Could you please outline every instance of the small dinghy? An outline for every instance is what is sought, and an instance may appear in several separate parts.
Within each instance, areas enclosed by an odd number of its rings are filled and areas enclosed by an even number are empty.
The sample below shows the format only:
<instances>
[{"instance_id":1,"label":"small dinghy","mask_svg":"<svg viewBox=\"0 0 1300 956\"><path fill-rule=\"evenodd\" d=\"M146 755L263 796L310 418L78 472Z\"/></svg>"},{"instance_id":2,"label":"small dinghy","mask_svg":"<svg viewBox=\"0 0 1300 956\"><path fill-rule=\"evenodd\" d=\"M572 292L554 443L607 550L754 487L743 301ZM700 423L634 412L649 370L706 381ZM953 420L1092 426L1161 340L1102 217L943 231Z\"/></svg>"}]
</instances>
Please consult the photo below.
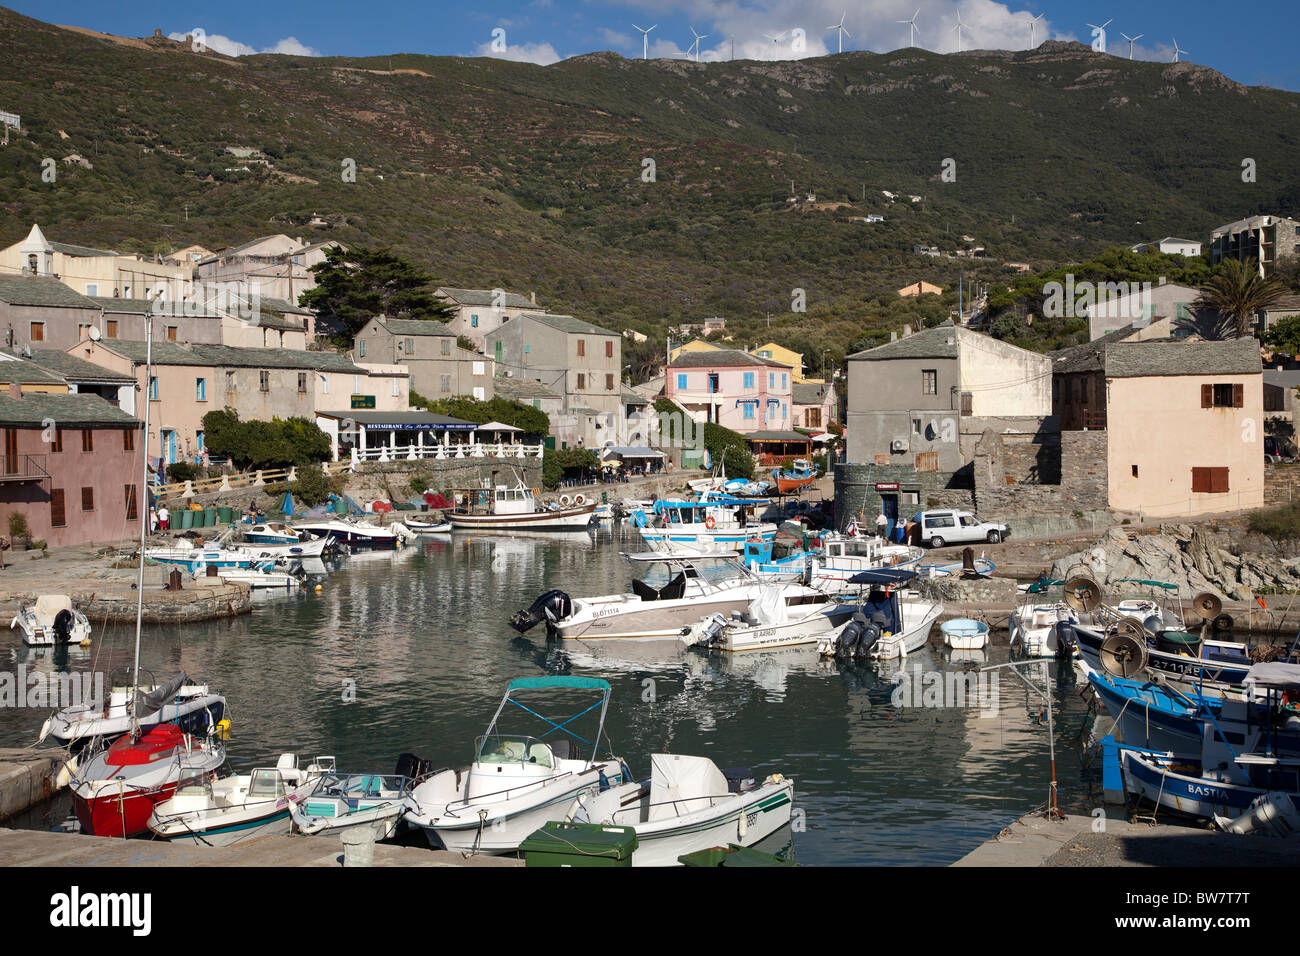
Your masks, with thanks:
<instances>
[{"instance_id":1,"label":"small dinghy","mask_svg":"<svg viewBox=\"0 0 1300 956\"><path fill-rule=\"evenodd\" d=\"M344 832L359 827L369 827L377 840L389 839L396 834L401 823L405 800L415 780L403 774L341 773L332 770L322 773L289 807L294 829L305 835L324 835L341 839Z\"/></svg>"},{"instance_id":2,"label":"small dinghy","mask_svg":"<svg viewBox=\"0 0 1300 956\"><path fill-rule=\"evenodd\" d=\"M447 521L437 522L412 517L405 519L403 523L407 529L417 535L448 534L452 532L452 524Z\"/></svg>"},{"instance_id":3,"label":"small dinghy","mask_svg":"<svg viewBox=\"0 0 1300 956\"><path fill-rule=\"evenodd\" d=\"M80 643L90 638L91 626L85 615L75 608L69 595L41 595L33 605L23 606L11 622L11 629L21 629L24 643L30 646L51 646L59 644Z\"/></svg>"},{"instance_id":4,"label":"small dinghy","mask_svg":"<svg viewBox=\"0 0 1300 956\"><path fill-rule=\"evenodd\" d=\"M831 601L788 608L781 585L767 587L750 605L746 613L733 611L730 617L715 613L689 628L684 629L682 641L689 646L735 652L814 644L848 621L857 609L855 605L838 603Z\"/></svg>"},{"instance_id":5,"label":"small dinghy","mask_svg":"<svg viewBox=\"0 0 1300 956\"><path fill-rule=\"evenodd\" d=\"M275 768L255 769L250 773L216 779L198 770L183 773L173 797L155 806L147 827L156 837L174 842L211 846L229 846L248 838L270 833L289 834L291 827L290 806L303 798L303 794L321 773L334 770L334 757L320 757L304 770L299 769L297 755L288 752L280 757Z\"/></svg>"},{"instance_id":6,"label":"small dinghy","mask_svg":"<svg viewBox=\"0 0 1300 956\"><path fill-rule=\"evenodd\" d=\"M751 770L721 771L709 758L668 754L651 755L651 776L648 781L623 784L600 793L590 793L580 797L567 819L573 822L632 827L638 836L632 866L676 866L683 855L729 843L751 847L791 822L794 781L775 773L756 786Z\"/></svg>"},{"instance_id":7,"label":"small dinghy","mask_svg":"<svg viewBox=\"0 0 1300 956\"><path fill-rule=\"evenodd\" d=\"M940 628L946 647L956 650L979 650L987 645L989 637L989 626L986 622L965 618L958 618L941 623Z\"/></svg>"}]
</instances>

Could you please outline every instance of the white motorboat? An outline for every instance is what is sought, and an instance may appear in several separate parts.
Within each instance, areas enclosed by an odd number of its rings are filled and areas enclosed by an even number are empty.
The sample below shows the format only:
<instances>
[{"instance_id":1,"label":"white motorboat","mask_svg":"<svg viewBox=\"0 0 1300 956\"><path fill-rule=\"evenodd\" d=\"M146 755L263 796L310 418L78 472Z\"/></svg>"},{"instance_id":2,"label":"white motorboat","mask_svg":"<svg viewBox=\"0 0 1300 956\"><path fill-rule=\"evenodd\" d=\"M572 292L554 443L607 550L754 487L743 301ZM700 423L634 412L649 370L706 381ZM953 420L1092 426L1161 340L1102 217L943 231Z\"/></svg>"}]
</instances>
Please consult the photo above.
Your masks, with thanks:
<instances>
[{"instance_id":1,"label":"white motorboat","mask_svg":"<svg viewBox=\"0 0 1300 956\"><path fill-rule=\"evenodd\" d=\"M931 628L943 611L942 605L924 598L908 587L917 577L916 571L908 569L882 569L861 572L850 581L868 591L860 598L856 612L848 623L819 642L819 653L826 657L886 660L898 659L926 645Z\"/></svg>"},{"instance_id":2,"label":"white motorboat","mask_svg":"<svg viewBox=\"0 0 1300 956\"><path fill-rule=\"evenodd\" d=\"M630 783L580 797L567 819L573 822L633 827L638 840L631 862L633 866L676 866L681 855L730 843L751 847L790 823L792 814L794 781L779 774L770 775L756 786L749 771L733 772L729 778L708 758L656 753L651 756L651 776L648 781Z\"/></svg>"},{"instance_id":3,"label":"white motorboat","mask_svg":"<svg viewBox=\"0 0 1300 956\"><path fill-rule=\"evenodd\" d=\"M652 516L639 509L631 514L631 522L643 539L650 547L662 550L684 550L692 552L738 552L744 550L746 543L756 539L771 541L777 534L777 525L750 519L747 511L762 502L706 492L697 501L655 501Z\"/></svg>"},{"instance_id":4,"label":"white motorboat","mask_svg":"<svg viewBox=\"0 0 1300 956\"><path fill-rule=\"evenodd\" d=\"M242 530L243 539L250 544L275 545L295 545L312 539L310 533L279 521L263 521Z\"/></svg>"},{"instance_id":5,"label":"white motorboat","mask_svg":"<svg viewBox=\"0 0 1300 956\"><path fill-rule=\"evenodd\" d=\"M187 733L206 734L224 718L225 698L206 682L190 680L184 673L161 685L150 675L147 681L132 680L132 668L117 668L109 674L109 700L85 702L65 708L45 720L37 743L51 736L74 752L95 738L112 740L132 730L134 724L142 732L162 723L174 723Z\"/></svg>"},{"instance_id":6,"label":"white motorboat","mask_svg":"<svg viewBox=\"0 0 1300 956\"><path fill-rule=\"evenodd\" d=\"M571 500L567 494L560 497L560 507L553 510L538 507L533 490L520 480L513 488L505 485L473 490L457 494L458 506L446 515L454 530L487 532L538 531L571 531L585 529L593 520L598 503L587 501L584 495L578 494Z\"/></svg>"},{"instance_id":7,"label":"white motorboat","mask_svg":"<svg viewBox=\"0 0 1300 956\"><path fill-rule=\"evenodd\" d=\"M300 799L291 803L289 809L294 829L305 835L323 835L341 839L344 832L358 828L370 828L376 840L388 839L395 835L401 825L405 799L413 783L412 779L401 774L339 773L331 770L324 772L300 794Z\"/></svg>"},{"instance_id":8,"label":"white motorboat","mask_svg":"<svg viewBox=\"0 0 1300 956\"><path fill-rule=\"evenodd\" d=\"M632 592L572 600L564 591L554 590L544 593L526 610L519 611L511 618L510 625L522 633L545 620L549 634L562 639L620 639L675 638L708 615L742 612L771 585L763 583L730 552L694 554L650 553L623 555L634 568ZM828 596L799 583L778 585L787 605L823 604Z\"/></svg>"},{"instance_id":9,"label":"white motorboat","mask_svg":"<svg viewBox=\"0 0 1300 956\"><path fill-rule=\"evenodd\" d=\"M988 644L990 627L986 622L967 618L957 618L943 622L940 626L940 630L944 637L945 646L954 650L981 650Z\"/></svg>"},{"instance_id":10,"label":"white motorboat","mask_svg":"<svg viewBox=\"0 0 1300 956\"><path fill-rule=\"evenodd\" d=\"M290 806L299 800L318 775L334 769L334 757L320 757L304 770L299 768L296 754L281 754L276 767L254 769L249 773L214 779L207 772L190 770L183 773L172 797L156 805L148 821L148 828L156 837L174 842L211 846L228 846L249 838L271 833L288 834L291 828Z\"/></svg>"},{"instance_id":11,"label":"white motorboat","mask_svg":"<svg viewBox=\"0 0 1300 956\"><path fill-rule=\"evenodd\" d=\"M468 853L504 853L516 851L523 840L547 822L563 820L579 797L625 783L625 771L619 759L598 760L594 746L589 758L583 760L572 741L499 733L498 722L508 703L538 717L537 712L513 699L522 691L563 691L596 692L601 700L562 722L542 717L550 727L548 734L563 727L570 734L573 719L600 706L600 723L593 740L598 744L602 738L611 685L601 679L581 677L538 677L513 680L484 735L476 739L474 760L470 767L438 771L416 787L406 800L405 822L423 829L432 846Z\"/></svg>"},{"instance_id":12,"label":"white motorboat","mask_svg":"<svg viewBox=\"0 0 1300 956\"><path fill-rule=\"evenodd\" d=\"M688 646L736 652L815 644L849 620L858 609L854 604L831 602L798 606L796 614L792 615L779 586L768 586L761 595L752 602L744 615L733 611L730 617L719 614L712 614L688 630L681 639Z\"/></svg>"},{"instance_id":13,"label":"white motorboat","mask_svg":"<svg viewBox=\"0 0 1300 956\"><path fill-rule=\"evenodd\" d=\"M1011 648L1026 657L1043 657L1056 656L1059 650L1065 650L1058 639L1060 623L1073 624L1081 623L1079 615L1061 596L1045 600L1040 596L1053 586L1064 585L1061 581L1041 581L1021 587L1025 600L1011 612L1008 622Z\"/></svg>"},{"instance_id":14,"label":"white motorboat","mask_svg":"<svg viewBox=\"0 0 1300 956\"><path fill-rule=\"evenodd\" d=\"M453 530L450 522L446 521L437 522L430 520L413 517L404 518L403 523L408 530L418 535L447 534Z\"/></svg>"},{"instance_id":15,"label":"white motorboat","mask_svg":"<svg viewBox=\"0 0 1300 956\"><path fill-rule=\"evenodd\" d=\"M395 550L398 545L398 537L391 528L338 517L333 518L313 519L299 523L296 527L309 532L338 546L353 549L380 550Z\"/></svg>"},{"instance_id":16,"label":"white motorboat","mask_svg":"<svg viewBox=\"0 0 1300 956\"><path fill-rule=\"evenodd\" d=\"M242 583L254 589L267 589L290 590L305 586L307 575L298 564L295 569L276 568L275 562L263 562L248 568L229 568L218 571L216 576L225 582Z\"/></svg>"},{"instance_id":17,"label":"white motorboat","mask_svg":"<svg viewBox=\"0 0 1300 956\"><path fill-rule=\"evenodd\" d=\"M76 608L68 595L40 595L34 604L21 606L19 612L11 621L11 629L17 628L21 630L24 643L31 646L50 646L58 644L80 643L89 639L91 632L91 626L87 618Z\"/></svg>"},{"instance_id":18,"label":"white motorboat","mask_svg":"<svg viewBox=\"0 0 1300 956\"><path fill-rule=\"evenodd\" d=\"M845 537L837 535L823 539L821 551L810 552L808 584L830 594L853 594L857 588L848 582L855 575L862 571L883 568L914 568L925 555L924 549L909 545L889 543L880 537Z\"/></svg>"},{"instance_id":19,"label":"white motorboat","mask_svg":"<svg viewBox=\"0 0 1300 956\"><path fill-rule=\"evenodd\" d=\"M184 569L193 574L203 573L208 566L220 569L233 568L249 568L255 562L262 559L258 552L234 546L215 543L202 547L149 548L144 550L144 557L156 563L174 565Z\"/></svg>"}]
</instances>

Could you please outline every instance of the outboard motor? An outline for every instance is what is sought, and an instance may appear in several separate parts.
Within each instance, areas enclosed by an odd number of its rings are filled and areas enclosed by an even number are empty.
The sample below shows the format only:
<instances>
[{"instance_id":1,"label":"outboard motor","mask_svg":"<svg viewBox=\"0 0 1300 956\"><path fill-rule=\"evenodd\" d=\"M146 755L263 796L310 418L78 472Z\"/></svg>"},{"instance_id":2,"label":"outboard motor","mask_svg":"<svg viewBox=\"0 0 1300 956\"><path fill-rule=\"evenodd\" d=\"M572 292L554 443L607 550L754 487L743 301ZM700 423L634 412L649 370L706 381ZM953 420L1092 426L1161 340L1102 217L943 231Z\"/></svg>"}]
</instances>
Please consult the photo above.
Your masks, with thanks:
<instances>
[{"instance_id":1,"label":"outboard motor","mask_svg":"<svg viewBox=\"0 0 1300 956\"><path fill-rule=\"evenodd\" d=\"M861 633L855 648L855 656L859 659L866 659L875 645L883 635L883 630L877 622L873 621L865 624L862 628Z\"/></svg>"},{"instance_id":2,"label":"outboard motor","mask_svg":"<svg viewBox=\"0 0 1300 956\"><path fill-rule=\"evenodd\" d=\"M57 643L65 643L70 640L71 632L75 620L73 613L65 607L57 613L54 619L52 627Z\"/></svg>"},{"instance_id":3,"label":"outboard motor","mask_svg":"<svg viewBox=\"0 0 1300 956\"><path fill-rule=\"evenodd\" d=\"M429 761L411 753L401 753L398 759L395 770L395 774L413 780L421 779L428 774L431 768Z\"/></svg>"},{"instance_id":4,"label":"outboard motor","mask_svg":"<svg viewBox=\"0 0 1300 956\"><path fill-rule=\"evenodd\" d=\"M551 626L572 614L572 603L568 594L558 589L553 589L540 595L527 610L518 611L509 621L510 626L518 632L523 633L545 620Z\"/></svg>"},{"instance_id":5,"label":"outboard motor","mask_svg":"<svg viewBox=\"0 0 1300 956\"><path fill-rule=\"evenodd\" d=\"M1067 621L1058 621L1053 627L1056 647L1055 652L1058 659L1067 659L1073 655L1077 640L1073 625Z\"/></svg>"},{"instance_id":6,"label":"outboard motor","mask_svg":"<svg viewBox=\"0 0 1300 956\"><path fill-rule=\"evenodd\" d=\"M750 767L726 768L723 773L728 785L728 792L733 793L745 793L754 789L756 782L754 774Z\"/></svg>"},{"instance_id":7,"label":"outboard motor","mask_svg":"<svg viewBox=\"0 0 1300 956\"><path fill-rule=\"evenodd\" d=\"M728 622L723 615L714 613L704 620L703 632L698 644L702 646L711 646L717 643L726 627Z\"/></svg>"},{"instance_id":8,"label":"outboard motor","mask_svg":"<svg viewBox=\"0 0 1300 956\"><path fill-rule=\"evenodd\" d=\"M836 645L836 656L842 659L852 657L856 646L864 630L869 624L865 615L859 612L853 615L849 622L841 632Z\"/></svg>"}]
</instances>

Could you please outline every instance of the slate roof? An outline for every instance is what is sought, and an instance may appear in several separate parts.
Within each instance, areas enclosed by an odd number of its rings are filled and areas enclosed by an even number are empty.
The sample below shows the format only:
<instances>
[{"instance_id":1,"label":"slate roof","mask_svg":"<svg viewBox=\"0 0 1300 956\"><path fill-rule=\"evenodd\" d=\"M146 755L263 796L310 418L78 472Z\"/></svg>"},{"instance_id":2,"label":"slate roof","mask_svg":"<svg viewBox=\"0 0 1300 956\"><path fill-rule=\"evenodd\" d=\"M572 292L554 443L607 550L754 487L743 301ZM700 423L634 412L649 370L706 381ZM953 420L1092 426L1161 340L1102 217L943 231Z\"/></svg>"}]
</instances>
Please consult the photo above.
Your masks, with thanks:
<instances>
[{"instance_id":1,"label":"slate roof","mask_svg":"<svg viewBox=\"0 0 1300 956\"><path fill-rule=\"evenodd\" d=\"M134 384L135 380L132 376L114 371L59 350L41 349L33 351L31 363L50 371L68 381L101 384Z\"/></svg>"},{"instance_id":2,"label":"slate roof","mask_svg":"<svg viewBox=\"0 0 1300 956\"><path fill-rule=\"evenodd\" d=\"M1262 365L1258 342L1251 336L1224 341L1130 342L1111 343L1105 346L1105 375L1109 378L1198 375L1240 375L1261 373Z\"/></svg>"},{"instance_id":3,"label":"slate roof","mask_svg":"<svg viewBox=\"0 0 1300 956\"><path fill-rule=\"evenodd\" d=\"M920 331L891 342L848 356L848 360L858 360L877 361L881 360L935 358L955 359L959 357L956 328L951 325L942 325L937 327Z\"/></svg>"},{"instance_id":4,"label":"slate roof","mask_svg":"<svg viewBox=\"0 0 1300 956\"><path fill-rule=\"evenodd\" d=\"M379 316L376 320L394 335L411 336L426 336L449 337L455 338L457 334L447 324L437 320L424 320L396 319Z\"/></svg>"},{"instance_id":5,"label":"slate roof","mask_svg":"<svg viewBox=\"0 0 1300 956\"><path fill-rule=\"evenodd\" d=\"M743 433L743 437L748 441L772 441L811 443L810 435L791 430L764 430L747 433Z\"/></svg>"},{"instance_id":6,"label":"slate roof","mask_svg":"<svg viewBox=\"0 0 1300 956\"><path fill-rule=\"evenodd\" d=\"M118 427L134 427L140 424L138 420L98 396L87 394L29 394L17 399L0 394L0 426L41 427L44 420L53 419L60 427L71 428L93 426Z\"/></svg>"},{"instance_id":7,"label":"slate roof","mask_svg":"<svg viewBox=\"0 0 1300 956\"><path fill-rule=\"evenodd\" d=\"M152 299L145 299L95 296L87 298L105 313L147 315L154 311ZM199 318L214 319L220 316L205 307L200 308L187 302L164 301L158 306L165 311L153 313L160 318ZM187 308L199 310L192 315L185 311ZM174 309L181 314L171 315L168 310Z\"/></svg>"},{"instance_id":8,"label":"slate roof","mask_svg":"<svg viewBox=\"0 0 1300 956\"><path fill-rule=\"evenodd\" d=\"M115 257L121 254L117 252L57 242L49 242L48 245L55 251L75 257Z\"/></svg>"},{"instance_id":9,"label":"slate roof","mask_svg":"<svg viewBox=\"0 0 1300 956\"><path fill-rule=\"evenodd\" d=\"M438 291L459 305L466 306L495 307L496 299L493 290L472 290L441 287ZM516 293L507 292L503 290L502 303L503 307L514 308L533 309L538 307L530 298Z\"/></svg>"},{"instance_id":10,"label":"slate roof","mask_svg":"<svg viewBox=\"0 0 1300 956\"><path fill-rule=\"evenodd\" d=\"M589 334L615 336L621 334L600 327L572 316L529 312L531 313L521 313L520 318L528 318L555 329L572 334Z\"/></svg>"},{"instance_id":11,"label":"slate roof","mask_svg":"<svg viewBox=\"0 0 1300 956\"><path fill-rule=\"evenodd\" d=\"M0 384L53 384L66 386L66 381L61 377L33 361L24 360L20 357L10 357L8 352L0 357Z\"/></svg>"},{"instance_id":12,"label":"slate roof","mask_svg":"<svg viewBox=\"0 0 1300 956\"><path fill-rule=\"evenodd\" d=\"M494 391L497 395L517 401L528 402L534 399L560 399L560 395L537 380L521 377L498 377L492 380Z\"/></svg>"},{"instance_id":13,"label":"slate roof","mask_svg":"<svg viewBox=\"0 0 1300 956\"><path fill-rule=\"evenodd\" d=\"M790 370L792 366L755 354L733 349L715 349L717 350L683 351L670 363L669 368L738 367L766 366Z\"/></svg>"},{"instance_id":14,"label":"slate roof","mask_svg":"<svg viewBox=\"0 0 1300 956\"><path fill-rule=\"evenodd\" d=\"M305 369L356 374L365 374L366 370L355 365L343 356L332 352L319 352L279 349L245 348L211 344L194 344L186 346L170 342L154 342L152 360L155 365ZM146 361L146 342L127 340L101 341L101 346L130 359L138 365Z\"/></svg>"},{"instance_id":15,"label":"slate roof","mask_svg":"<svg viewBox=\"0 0 1300 956\"><path fill-rule=\"evenodd\" d=\"M792 387L792 402L797 405L819 405L823 404L831 386L827 383L795 383Z\"/></svg>"},{"instance_id":16,"label":"slate roof","mask_svg":"<svg viewBox=\"0 0 1300 956\"><path fill-rule=\"evenodd\" d=\"M1053 363L1053 374L1067 374L1102 371L1106 345L1124 340L1135 331L1134 325L1130 324L1105 334L1092 341L1050 353Z\"/></svg>"},{"instance_id":17,"label":"slate roof","mask_svg":"<svg viewBox=\"0 0 1300 956\"><path fill-rule=\"evenodd\" d=\"M0 301L16 306L55 307L93 309L98 309L96 303L91 299L78 293L63 283L51 278L30 276L26 277L0 278Z\"/></svg>"}]
</instances>

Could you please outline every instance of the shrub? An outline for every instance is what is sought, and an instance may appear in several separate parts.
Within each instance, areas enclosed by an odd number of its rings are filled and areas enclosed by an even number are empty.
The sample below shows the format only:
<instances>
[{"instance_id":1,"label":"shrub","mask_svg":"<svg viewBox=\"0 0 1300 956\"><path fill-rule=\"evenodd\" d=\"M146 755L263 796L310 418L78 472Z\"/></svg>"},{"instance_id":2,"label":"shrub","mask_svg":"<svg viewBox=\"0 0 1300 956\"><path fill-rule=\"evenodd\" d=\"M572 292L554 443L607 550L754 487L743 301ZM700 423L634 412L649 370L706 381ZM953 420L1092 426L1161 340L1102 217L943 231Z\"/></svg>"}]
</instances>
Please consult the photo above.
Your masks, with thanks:
<instances>
[{"instance_id":1,"label":"shrub","mask_svg":"<svg viewBox=\"0 0 1300 956\"><path fill-rule=\"evenodd\" d=\"M418 495L422 494L430 487L427 479L421 476L415 476L410 480L409 485L412 493Z\"/></svg>"},{"instance_id":2,"label":"shrub","mask_svg":"<svg viewBox=\"0 0 1300 956\"><path fill-rule=\"evenodd\" d=\"M185 462L176 462L167 466L166 475L169 483L176 483L193 480L199 477L200 469L196 465Z\"/></svg>"},{"instance_id":3,"label":"shrub","mask_svg":"<svg viewBox=\"0 0 1300 956\"><path fill-rule=\"evenodd\" d=\"M1252 513L1249 520L1250 530L1267 536L1275 540L1283 540L1300 538L1300 501Z\"/></svg>"},{"instance_id":4,"label":"shrub","mask_svg":"<svg viewBox=\"0 0 1300 956\"><path fill-rule=\"evenodd\" d=\"M296 480L289 485L290 489L296 499L309 506L313 506L321 504L328 500L332 490L329 478L319 465L310 464L298 467L296 474Z\"/></svg>"},{"instance_id":5,"label":"shrub","mask_svg":"<svg viewBox=\"0 0 1300 956\"><path fill-rule=\"evenodd\" d=\"M30 529L26 515L22 512L13 511L8 515L8 525L9 533L11 538L30 535Z\"/></svg>"}]
</instances>

